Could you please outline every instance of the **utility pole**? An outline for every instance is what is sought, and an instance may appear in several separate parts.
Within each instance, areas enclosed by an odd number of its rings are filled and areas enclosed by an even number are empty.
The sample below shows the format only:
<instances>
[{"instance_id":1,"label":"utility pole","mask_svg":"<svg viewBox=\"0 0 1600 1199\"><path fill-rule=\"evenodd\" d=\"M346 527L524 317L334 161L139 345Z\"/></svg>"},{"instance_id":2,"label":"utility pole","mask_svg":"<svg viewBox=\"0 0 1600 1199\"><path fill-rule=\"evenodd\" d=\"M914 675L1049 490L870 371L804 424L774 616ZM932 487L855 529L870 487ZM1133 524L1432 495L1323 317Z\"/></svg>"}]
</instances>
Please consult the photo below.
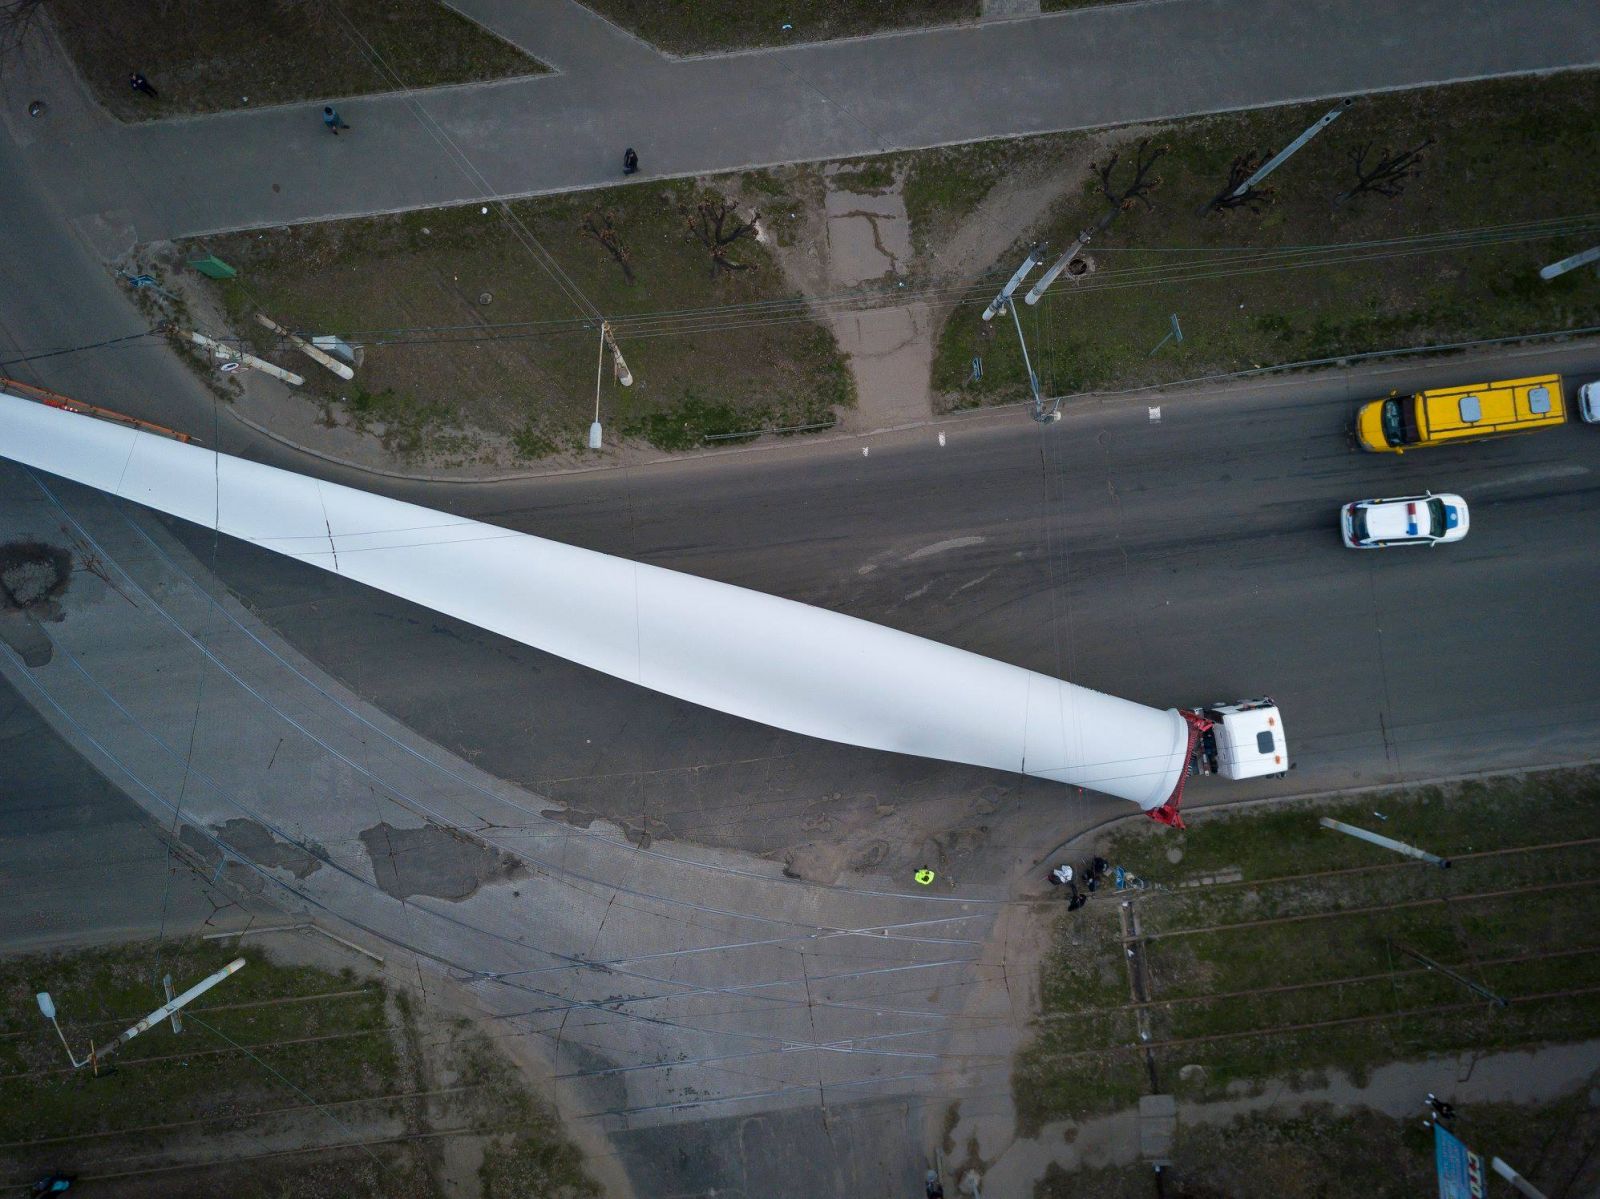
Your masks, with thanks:
<instances>
[{"instance_id":1,"label":"utility pole","mask_svg":"<svg viewBox=\"0 0 1600 1199\"><path fill-rule=\"evenodd\" d=\"M1539 273L1541 278L1548 281L1577 268L1600 259L1600 245L1570 256L1542 268Z\"/></svg>"},{"instance_id":2,"label":"utility pole","mask_svg":"<svg viewBox=\"0 0 1600 1199\"><path fill-rule=\"evenodd\" d=\"M261 325L287 339L290 343L336 375L346 380L352 380L355 374L351 368L279 325L263 313L257 312L256 319Z\"/></svg>"},{"instance_id":3,"label":"utility pole","mask_svg":"<svg viewBox=\"0 0 1600 1199\"><path fill-rule=\"evenodd\" d=\"M1038 378L1032 367L1013 294L1024 279L1042 260L1044 245L1037 244L1031 248L1027 257L984 311L982 319L987 321L1001 311L1009 310L1013 316L1034 403L1033 418L1042 423L1059 418L1059 398L1048 411L1040 390ZM1040 286L1047 284L1042 278Z\"/></svg>"},{"instance_id":4,"label":"utility pole","mask_svg":"<svg viewBox=\"0 0 1600 1199\"><path fill-rule=\"evenodd\" d=\"M293 386L303 385L304 378L259 358L228 346L196 331L180 334L196 344L210 349L214 357L221 361L227 370L243 366L258 370L276 377Z\"/></svg>"},{"instance_id":5,"label":"utility pole","mask_svg":"<svg viewBox=\"0 0 1600 1199\"><path fill-rule=\"evenodd\" d=\"M1263 180L1303 147L1314 137L1344 113L1354 102L1354 98L1346 98L1336 107L1317 120L1281 151L1274 155L1255 172L1230 192L1220 194L1200 209L1199 214L1203 216L1214 208L1221 199L1241 197L1251 188Z\"/></svg>"},{"instance_id":6,"label":"utility pole","mask_svg":"<svg viewBox=\"0 0 1600 1199\"><path fill-rule=\"evenodd\" d=\"M600 416L601 387L605 354L608 347L613 355L613 376L624 388L632 385L633 377L621 353L608 322L602 321L597 376L594 418L590 427L588 444L589 449L597 451L602 448L603 432Z\"/></svg>"},{"instance_id":7,"label":"utility pole","mask_svg":"<svg viewBox=\"0 0 1600 1199\"><path fill-rule=\"evenodd\" d=\"M1541 1192L1499 1157L1495 1156L1491 1161L1491 1168L1520 1193L1530 1199L1547 1199Z\"/></svg>"},{"instance_id":8,"label":"utility pole","mask_svg":"<svg viewBox=\"0 0 1600 1199\"><path fill-rule=\"evenodd\" d=\"M1077 239L1040 278L1025 297L1025 302L1030 306L1036 305L1046 290L1077 256L1093 237L1096 228L1087 228L1079 234ZM1108 226L1111 220L1103 217L1100 223L1101 228ZM1117 210L1113 208L1108 216L1113 217Z\"/></svg>"},{"instance_id":9,"label":"utility pole","mask_svg":"<svg viewBox=\"0 0 1600 1199\"><path fill-rule=\"evenodd\" d=\"M1325 817L1318 819L1321 826L1429 863L1447 870L1451 864L1449 860L1403 842Z\"/></svg>"}]
</instances>

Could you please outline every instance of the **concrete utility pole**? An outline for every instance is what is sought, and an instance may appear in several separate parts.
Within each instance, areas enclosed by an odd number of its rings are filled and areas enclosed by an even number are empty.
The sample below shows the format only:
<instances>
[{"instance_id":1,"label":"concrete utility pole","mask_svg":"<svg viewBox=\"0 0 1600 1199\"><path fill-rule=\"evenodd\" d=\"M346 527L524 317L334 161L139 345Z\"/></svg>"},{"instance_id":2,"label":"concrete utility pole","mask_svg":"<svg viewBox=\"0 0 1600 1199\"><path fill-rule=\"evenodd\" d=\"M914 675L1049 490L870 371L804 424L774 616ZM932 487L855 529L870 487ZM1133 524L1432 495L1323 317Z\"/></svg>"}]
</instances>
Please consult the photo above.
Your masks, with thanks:
<instances>
[{"instance_id":1,"label":"concrete utility pole","mask_svg":"<svg viewBox=\"0 0 1600 1199\"><path fill-rule=\"evenodd\" d=\"M1542 1193L1499 1157L1495 1156L1491 1161L1491 1166L1494 1171L1511 1184L1514 1189L1529 1199L1547 1199Z\"/></svg>"},{"instance_id":2,"label":"concrete utility pole","mask_svg":"<svg viewBox=\"0 0 1600 1199\"><path fill-rule=\"evenodd\" d=\"M1323 816L1318 822L1322 826L1443 868L1449 868L1451 864L1449 860L1405 843L1353 826Z\"/></svg>"},{"instance_id":3,"label":"concrete utility pole","mask_svg":"<svg viewBox=\"0 0 1600 1199\"><path fill-rule=\"evenodd\" d=\"M1012 295L1023 280L1042 260L1044 247L1041 242L1030 249L1029 255L983 312L982 319L987 322L1008 305Z\"/></svg>"},{"instance_id":4,"label":"concrete utility pole","mask_svg":"<svg viewBox=\"0 0 1600 1199\"><path fill-rule=\"evenodd\" d=\"M1096 229L1090 227L1081 232L1076 240L1039 279L1025 297L1025 302L1030 306L1036 305L1044 293L1059 275L1092 239ZM1102 218L1101 227L1108 225L1110 220ZM1108 215L1114 217L1117 210L1113 208Z\"/></svg>"},{"instance_id":5,"label":"concrete utility pole","mask_svg":"<svg viewBox=\"0 0 1600 1199\"><path fill-rule=\"evenodd\" d=\"M354 371L348 366L279 325L262 313L258 312L255 317L261 325L287 339L297 348L338 376L346 380L354 379Z\"/></svg>"},{"instance_id":6,"label":"concrete utility pole","mask_svg":"<svg viewBox=\"0 0 1600 1199\"><path fill-rule=\"evenodd\" d=\"M1268 160L1265 164L1230 193L1230 197L1239 197L1274 171L1307 143L1346 111L1354 102L1354 98L1346 98L1336 107L1320 118L1281 151Z\"/></svg>"},{"instance_id":7,"label":"concrete utility pole","mask_svg":"<svg viewBox=\"0 0 1600 1199\"><path fill-rule=\"evenodd\" d=\"M194 343L210 349L214 357L226 364L232 363L236 366L243 366L262 371L294 386L301 386L305 382L302 376L278 367L271 363L228 346L191 329L185 336Z\"/></svg>"},{"instance_id":8,"label":"concrete utility pole","mask_svg":"<svg viewBox=\"0 0 1600 1199\"><path fill-rule=\"evenodd\" d=\"M1542 268L1539 273L1541 278L1548 281L1577 268L1600 259L1600 245L1570 256Z\"/></svg>"}]
</instances>

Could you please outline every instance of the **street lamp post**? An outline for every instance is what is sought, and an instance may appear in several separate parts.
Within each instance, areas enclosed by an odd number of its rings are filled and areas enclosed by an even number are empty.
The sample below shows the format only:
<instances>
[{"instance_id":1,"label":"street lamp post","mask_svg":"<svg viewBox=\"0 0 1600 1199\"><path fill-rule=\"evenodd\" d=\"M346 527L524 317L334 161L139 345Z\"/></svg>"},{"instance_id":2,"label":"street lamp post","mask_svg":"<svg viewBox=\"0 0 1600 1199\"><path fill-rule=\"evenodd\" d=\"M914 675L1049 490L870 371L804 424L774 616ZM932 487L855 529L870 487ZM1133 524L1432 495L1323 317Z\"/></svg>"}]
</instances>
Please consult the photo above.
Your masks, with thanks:
<instances>
[{"instance_id":1,"label":"street lamp post","mask_svg":"<svg viewBox=\"0 0 1600 1199\"><path fill-rule=\"evenodd\" d=\"M594 418L590 426L588 445L590 450L599 451L602 447L603 431L600 416L600 404L605 352L608 347L613 355L613 375L622 386L629 387L633 384L633 377L620 351L608 322L601 321L599 359L597 363L597 379Z\"/></svg>"},{"instance_id":2,"label":"street lamp post","mask_svg":"<svg viewBox=\"0 0 1600 1199\"><path fill-rule=\"evenodd\" d=\"M89 1064L98 1071L99 1062L138 1035L164 1020L175 1016L178 1011L193 1000L245 966L245 958L236 958L183 993L150 1013L123 1032L102 1051L95 1051L92 1041L89 1055L81 1061L74 1056L57 1022L55 1006L49 992L37 992L36 999L42 1014L52 1022L75 1070Z\"/></svg>"},{"instance_id":3,"label":"street lamp post","mask_svg":"<svg viewBox=\"0 0 1600 1199\"><path fill-rule=\"evenodd\" d=\"M1038 378L1033 370L1014 297L1014 293L1028 274L1041 262L1044 249L1043 244L1037 244L1030 249L1029 255L983 312L982 319L987 321L1000 312L1009 310L1013 316L1034 403L1033 414L1035 420L1043 423L1059 418L1059 397L1048 410L1040 390ZM1028 303L1035 303L1035 293L1041 293L1055 275L1047 274L1027 297ZM1063 258L1057 266L1064 266L1067 259Z\"/></svg>"},{"instance_id":4,"label":"street lamp post","mask_svg":"<svg viewBox=\"0 0 1600 1199\"><path fill-rule=\"evenodd\" d=\"M38 992L35 998L42 1013L53 1025L74 1068L79 1068L88 1063L89 1059L81 1062L75 1058L57 1020L57 1014L52 998L48 992Z\"/></svg>"}]
</instances>

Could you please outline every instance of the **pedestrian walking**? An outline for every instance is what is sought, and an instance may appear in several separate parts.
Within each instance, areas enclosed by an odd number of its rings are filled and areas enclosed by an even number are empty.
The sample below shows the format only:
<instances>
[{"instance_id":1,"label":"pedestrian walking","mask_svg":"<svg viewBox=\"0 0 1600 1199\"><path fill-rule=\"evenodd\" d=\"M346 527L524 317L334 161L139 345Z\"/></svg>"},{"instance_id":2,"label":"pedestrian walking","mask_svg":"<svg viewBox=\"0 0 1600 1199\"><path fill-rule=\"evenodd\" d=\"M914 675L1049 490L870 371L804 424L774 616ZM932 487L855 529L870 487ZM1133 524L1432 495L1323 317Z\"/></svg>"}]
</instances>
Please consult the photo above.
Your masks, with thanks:
<instances>
[{"instance_id":1,"label":"pedestrian walking","mask_svg":"<svg viewBox=\"0 0 1600 1199\"><path fill-rule=\"evenodd\" d=\"M138 72L132 72L129 77L130 89L144 94L153 99L158 98L158 93L145 76Z\"/></svg>"},{"instance_id":2,"label":"pedestrian walking","mask_svg":"<svg viewBox=\"0 0 1600 1199\"><path fill-rule=\"evenodd\" d=\"M1050 871L1049 880L1054 887L1072 883L1075 876L1074 868L1070 865L1064 863L1057 866Z\"/></svg>"},{"instance_id":3,"label":"pedestrian walking","mask_svg":"<svg viewBox=\"0 0 1600 1199\"><path fill-rule=\"evenodd\" d=\"M623 158L623 170L625 175L630 175L634 173L638 170L638 157L634 149L630 147L625 150Z\"/></svg>"},{"instance_id":4,"label":"pedestrian walking","mask_svg":"<svg viewBox=\"0 0 1600 1199\"><path fill-rule=\"evenodd\" d=\"M331 106L325 106L322 116L323 123L334 135L338 135L340 129L349 129L350 127L342 118L335 108Z\"/></svg>"},{"instance_id":5,"label":"pedestrian walking","mask_svg":"<svg viewBox=\"0 0 1600 1199\"><path fill-rule=\"evenodd\" d=\"M925 1199L944 1199L944 1192L937 1171L931 1169L926 1172L925 1179Z\"/></svg>"}]
</instances>

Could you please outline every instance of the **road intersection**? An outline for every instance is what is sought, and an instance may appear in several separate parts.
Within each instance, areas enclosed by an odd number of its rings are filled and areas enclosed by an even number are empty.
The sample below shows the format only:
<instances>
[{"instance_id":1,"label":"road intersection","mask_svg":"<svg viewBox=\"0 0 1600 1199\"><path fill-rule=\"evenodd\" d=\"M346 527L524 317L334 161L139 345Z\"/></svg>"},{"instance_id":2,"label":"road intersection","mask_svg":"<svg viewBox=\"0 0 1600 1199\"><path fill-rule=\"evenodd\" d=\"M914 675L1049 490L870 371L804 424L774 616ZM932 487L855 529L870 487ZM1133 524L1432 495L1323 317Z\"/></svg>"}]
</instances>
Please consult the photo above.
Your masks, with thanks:
<instances>
[{"instance_id":1,"label":"road intersection","mask_svg":"<svg viewBox=\"0 0 1600 1199\"><path fill-rule=\"evenodd\" d=\"M542 1042L575 1111L609 1133L640 1194L836 1192L916 1184L926 1115L948 1097L1004 1109L1010 1047L1027 1011L1030 959L992 934L1039 851L1122 808L1048 787L816 744L646 695L410 608L48 478L0 470L4 538L59 542L105 571L75 573L43 667L0 648L5 677L84 758L187 845L197 865L294 914L316 914L464 986L487 1018ZM1012 413L952 421L947 448L924 428L874 440L869 460L844 443L583 477L455 488L366 479L302 457L219 416L209 393L162 348L107 349L11 367L28 380L195 431L222 448L583 544L825 605L1165 706L1272 688L1295 722L1297 791L1593 757L1599 646L1577 597L1594 593L1600 440L1580 429L1384 465L1347 452L1342 415L1362 388L1405 386L1450 363L1171 396L1156 427L1136 401L1095 401L1043 433ZM43 52L0 84L10 142L0 139L0 356L137 334L144 324L96 260L142 238L611 183L622 141L639 143L651 173L683 174L1600 62L1600 19L1580 5L1426 4L1389 18L1365 5L1141 3L1022 22L684 61L665 58L565 0L470 0L462 9L558 68L554 76L431 93L417 101L449 142L420 142L407 97L364 99L361 138L325 139L312 113L283 109L122 128L102 118ZM1412 488L1445 476L1474 500L1474 539L1425 561L1348 563L1331 528L1335 502L1382 490L1393 470ZM1579 347L1517 354L1575 374L1600 375L1600 351ZM925 852L947 856L937 892L913 893L905 867ZM21 116L38 86L50 89L49 119ZM448 144L466 149L480 177L456 171ZM1475 631L1485 623L1505 633L1487 652Z\"/></svg>"}]
</instances>

